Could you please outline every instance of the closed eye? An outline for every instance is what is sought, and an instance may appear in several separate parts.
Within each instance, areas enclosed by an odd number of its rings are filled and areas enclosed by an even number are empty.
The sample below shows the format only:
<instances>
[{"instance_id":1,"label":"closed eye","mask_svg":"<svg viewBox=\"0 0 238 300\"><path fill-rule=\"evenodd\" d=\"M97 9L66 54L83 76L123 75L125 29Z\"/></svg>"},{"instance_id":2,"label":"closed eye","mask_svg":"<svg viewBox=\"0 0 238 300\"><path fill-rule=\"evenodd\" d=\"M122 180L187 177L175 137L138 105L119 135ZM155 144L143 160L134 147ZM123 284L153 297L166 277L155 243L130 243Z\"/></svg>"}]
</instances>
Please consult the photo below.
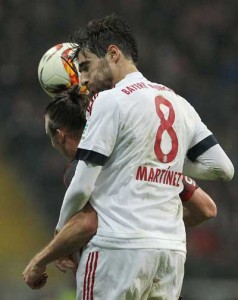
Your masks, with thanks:
<instances>
[{"instance_id":1,"label":"closed eye","mask_svg":"<svg viewBox=\"0 0 238 300\"><path fill-rule=\"evenodd\" d=\"M86 61L79 63L78 67L79 71L79 72L83 72L86 71L84 72L88 71L89 62L87 61Z\"/></svg>"}]
</instances>

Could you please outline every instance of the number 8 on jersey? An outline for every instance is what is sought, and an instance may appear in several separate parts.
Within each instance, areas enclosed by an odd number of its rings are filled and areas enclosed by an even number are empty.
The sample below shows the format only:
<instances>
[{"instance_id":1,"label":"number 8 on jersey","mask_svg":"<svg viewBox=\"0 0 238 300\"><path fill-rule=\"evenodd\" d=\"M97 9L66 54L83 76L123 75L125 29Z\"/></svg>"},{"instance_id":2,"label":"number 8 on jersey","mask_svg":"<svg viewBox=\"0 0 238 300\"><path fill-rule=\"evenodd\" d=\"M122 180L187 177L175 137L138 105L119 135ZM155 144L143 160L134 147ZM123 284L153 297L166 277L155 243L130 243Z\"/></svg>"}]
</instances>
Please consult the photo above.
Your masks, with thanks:
<instances>
[{"instance_id":1,"label":"number 8 on jersey","mask_svg":"<svg viewBox=\"0 0 238 300\"><path fill-rule=\"evenodd\" d=\"M173 127L172 126L174 122L175 118L175 113L172 105L168 100L161 96L157 96L155 99L155 103L157 115L158 115L161 121L160 125L157 132L154 147L155 154L159 161L163 163L168 163L174 160L177 154L178 150L178 139L175 131ZM166 155L161 148L162 139L162 135L166 130L171 139L171 148L170 150ZM168 117L166 121L165 116L161 108L162 104L168 107L169 111Z\"/></svg>"}]
</instances>

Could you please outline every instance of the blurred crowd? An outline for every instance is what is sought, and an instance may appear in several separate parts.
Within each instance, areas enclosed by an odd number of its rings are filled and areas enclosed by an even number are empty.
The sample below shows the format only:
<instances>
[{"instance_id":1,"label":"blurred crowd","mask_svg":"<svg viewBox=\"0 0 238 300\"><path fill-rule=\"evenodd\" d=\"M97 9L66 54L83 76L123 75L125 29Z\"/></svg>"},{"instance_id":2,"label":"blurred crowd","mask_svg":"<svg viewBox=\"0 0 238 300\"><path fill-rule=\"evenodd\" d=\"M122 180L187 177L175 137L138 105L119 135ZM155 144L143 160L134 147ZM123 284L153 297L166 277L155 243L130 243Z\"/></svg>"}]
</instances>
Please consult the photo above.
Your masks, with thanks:
<instances>
[{"instance_id":1,"label":"blurred crowd","mask_svg":"<svg viewBox=\"0 0 238 300\"><path fill-rule=\"evenodd\" d=\"M19 176L28 183L28 187L34 197L36 208L43 212L51 230L55 225L65 190L62 179L66 161L51 148L50 142L45 134L44 123L44 110L49 100L48 96L43 92L38 82L37 69L39 61L44 52L57 43L68 41L70 34L91 19L103 16L112 12L122 15L132 26L138 39L139 53L139 68L148 79L167 85L179 94L185 97L196 109L204 121L213 132L237 168L238 131L237 127L238 97L238 1L175 0L165 1L122 0L118 1L100 0L73 0L69 1L55 0L28 1L24 0L0 1L0 18L1 22L0 37L0 79L1 95L0 118L1 122L0 131L1 138L0 153L5 160L18 171ZM231 183L211 182L198 182L212 196L218 206L218 215L216 219L195 229L188 230L188 243L187 276L234 277L238 275L238 256L236 250L238 245L238 178L237 174Z\"/></svg>"}]
</instances>

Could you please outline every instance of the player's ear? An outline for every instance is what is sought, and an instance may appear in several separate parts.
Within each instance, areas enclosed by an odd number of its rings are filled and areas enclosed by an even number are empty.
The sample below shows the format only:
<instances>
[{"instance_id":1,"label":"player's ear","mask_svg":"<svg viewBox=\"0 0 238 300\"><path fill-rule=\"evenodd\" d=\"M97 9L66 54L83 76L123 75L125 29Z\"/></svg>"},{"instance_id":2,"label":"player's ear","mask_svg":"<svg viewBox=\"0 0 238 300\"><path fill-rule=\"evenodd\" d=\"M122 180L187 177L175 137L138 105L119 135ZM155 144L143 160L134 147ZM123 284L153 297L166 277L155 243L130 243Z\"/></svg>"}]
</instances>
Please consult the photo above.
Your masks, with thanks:
<instances>
[{"instance_id":1,"label":"player's ear","mask_svg":"<svg viewBox=\"0 0 238 300\"><path fill-rule=\"evenodd\" d=\"M118 47L114 45L110 45L108 48L107 53L109 60L116 63L119 59L120 55L120 51Z\"/></svg>"},{"instance_id":2,"label":"player's ear","mask_svg":"<svg viewBox=\"0 0 238 300\"><path fill-rule=\"evenodd\" d=\"M63 144L65 140L65 135L64 131L63 131L59 129L56 130L56 135L59 143Z\"/></svg>"}]
</instances>

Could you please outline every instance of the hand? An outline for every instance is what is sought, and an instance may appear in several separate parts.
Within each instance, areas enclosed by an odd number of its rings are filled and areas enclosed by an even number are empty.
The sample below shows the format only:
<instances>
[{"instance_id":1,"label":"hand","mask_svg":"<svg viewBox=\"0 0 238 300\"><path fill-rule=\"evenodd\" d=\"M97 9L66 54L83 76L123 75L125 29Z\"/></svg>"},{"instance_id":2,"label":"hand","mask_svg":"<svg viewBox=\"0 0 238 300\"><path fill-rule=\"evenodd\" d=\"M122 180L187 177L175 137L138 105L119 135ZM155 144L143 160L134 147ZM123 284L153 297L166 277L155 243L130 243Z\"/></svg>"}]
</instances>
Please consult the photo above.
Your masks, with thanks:
<instances>
[{"instance_id":1,"label":"hand","mask_svg":"<svg viewBox=\"0 0 238 300\"><path fill-rule=\"evenodd\" d=\"M77 269L78 265L78 263L74 255L69 255L69 256L59 259L55 261L55 265L57 269L64 273L66 273L68 268L69 269L72 270L74 276L76 276Z\"/></svg>"},{"instance_id":2,"label":"hand","mask_svg":"<svg viewBox=\"0 0 238 300\"><path fill-rule=\"evenodd\" d=\"M46 266L41 266L37 265L36 261L33 259L28 265L25 269L22 274L24 280L29 287L33 289L39 289L43 287L46 284L48 276L45 271L46 271Z\"/></svg>"}]
</instances>

